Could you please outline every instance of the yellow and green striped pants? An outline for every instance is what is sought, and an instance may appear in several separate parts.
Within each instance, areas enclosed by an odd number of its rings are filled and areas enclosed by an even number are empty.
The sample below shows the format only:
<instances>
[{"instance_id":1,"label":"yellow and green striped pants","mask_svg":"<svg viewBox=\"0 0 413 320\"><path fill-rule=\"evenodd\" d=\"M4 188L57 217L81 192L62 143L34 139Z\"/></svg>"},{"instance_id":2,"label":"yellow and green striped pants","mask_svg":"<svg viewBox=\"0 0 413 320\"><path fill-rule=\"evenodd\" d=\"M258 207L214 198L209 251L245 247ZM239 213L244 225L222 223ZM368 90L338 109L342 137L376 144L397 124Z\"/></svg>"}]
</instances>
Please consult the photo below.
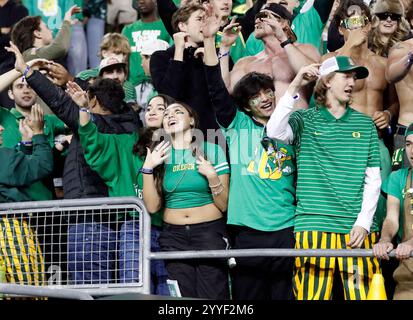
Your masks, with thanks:
<instances>
[{"instance_id":1,"label":"yellow and green striped pants","mask_svg":"<svg viewBox=\"0 0 413 320\"><path fill-rule=\"evenodd\" d=\"M29 227L25 220L13 218L0 217L0 264L6 265L6 274L7 282L19 284L40 286L45 285L45 275L43 255L36 235Z\"/></svg>"},{"instance_id":2,"label":"yellow and green striped pants","mask_svg":"<svg viewBox=\"0 0 413 320\"><path fill-rule=\"evenodd\" d=\"M322 257L296 257L295 262L293 285L294 294L297 300L328 300L332 299L333 277L335 268L338 266L344 290L344 296L346 300L365 300L367 296L370 283L374 273L381 273L378 260L376 258L360 257L342 257L338 258L334 257L330 258ZM346 249L346 243L349 241L350 235L317 231L304 231L295 233L297 249ZM361 248L367 249L371 249L378 239L378 233L370 233L365 239Z\"/></svg>"}]
</instances>

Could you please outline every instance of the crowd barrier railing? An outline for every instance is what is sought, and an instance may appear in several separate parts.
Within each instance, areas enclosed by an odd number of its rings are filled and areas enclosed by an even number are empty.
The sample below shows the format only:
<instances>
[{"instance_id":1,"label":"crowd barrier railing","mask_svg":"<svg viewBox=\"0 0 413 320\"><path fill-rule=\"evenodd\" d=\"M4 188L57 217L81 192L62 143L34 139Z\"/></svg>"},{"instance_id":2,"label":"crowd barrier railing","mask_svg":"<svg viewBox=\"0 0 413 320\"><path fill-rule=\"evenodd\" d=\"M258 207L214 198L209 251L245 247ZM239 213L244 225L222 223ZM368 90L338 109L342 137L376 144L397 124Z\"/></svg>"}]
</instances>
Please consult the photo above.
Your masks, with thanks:
<instances>
[{"instance_id":1,"label":"crowd barrier railing","mask_svg":"<svg viewBox=\"0 0 413 320\"><path fill-rule=\"evenodd\" d=\"M130 293L150 294L150 260L156 260L206 258L273 257L373 257L373 250L361 249L343 250L323 249L240 249L162 252L150 252L151 234L150 217L142 201L134 196L133 197L99 198L28 202L0 204L0 266L4 265L8 283L0 283L0 292L7 294L35 296L45 296L72 299L90 299L94 296L103 296ZM394 249L388 256L395 257Z\"/></svg>"}]
</instances>

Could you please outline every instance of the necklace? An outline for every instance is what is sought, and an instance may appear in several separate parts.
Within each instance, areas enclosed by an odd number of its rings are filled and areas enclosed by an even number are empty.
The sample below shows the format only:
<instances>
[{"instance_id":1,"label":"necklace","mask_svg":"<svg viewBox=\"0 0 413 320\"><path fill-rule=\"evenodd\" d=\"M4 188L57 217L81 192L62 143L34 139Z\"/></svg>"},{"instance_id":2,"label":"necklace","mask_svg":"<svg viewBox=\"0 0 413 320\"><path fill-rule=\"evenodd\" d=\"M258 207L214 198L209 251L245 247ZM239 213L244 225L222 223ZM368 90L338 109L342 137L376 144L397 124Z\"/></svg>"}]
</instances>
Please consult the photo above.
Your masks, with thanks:
<instances>
[{"instance_id":1,"label":"necklace","mask_svg":"<svg viewBox=\"0 0 413 320\"><path fill-rule=\"evenodd\" d=\"M186 174L187 170L183 170L183 173L182 173L174 187L170 190L165 187L165 181L163 185L164 190L168 193L170 193L174 192L182 181ZM179 162L184 162L184 154L182 157L182 161ZM166 174L166 169L165 171L165 176ZM186 163L181 163L184 164Z\"/></svg>"}]
</instances>

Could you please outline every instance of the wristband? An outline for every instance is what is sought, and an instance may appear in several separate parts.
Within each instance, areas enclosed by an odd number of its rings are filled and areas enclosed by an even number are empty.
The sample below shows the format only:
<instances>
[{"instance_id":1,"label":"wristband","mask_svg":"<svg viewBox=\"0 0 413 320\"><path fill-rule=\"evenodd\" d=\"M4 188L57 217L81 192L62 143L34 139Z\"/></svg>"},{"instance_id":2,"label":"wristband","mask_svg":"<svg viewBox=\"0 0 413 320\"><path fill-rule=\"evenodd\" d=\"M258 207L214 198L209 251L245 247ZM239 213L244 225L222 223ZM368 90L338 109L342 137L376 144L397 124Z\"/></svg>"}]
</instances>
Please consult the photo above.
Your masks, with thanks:
<instances>
[{"instance_id":1,"label":"wristband","mask_svg":"<svg viewBox=\"0 0 413 320\"><path fill-rule=\"evenodd\" d=\"M18 143L19 147L21 145L32 145L32 141L22 141Z\"/></svg>"},{"instance_id":2,"label":"wristband","mask_svg":"<svg viewBox=\"0 0 413 320\"><path fill-rule=\"evenodd\" d=\"M143 168L143 167L138 171L144 174L153 174L153 169L147 168Z\"/></svg>"},{"instance_id":3,"label":"wristband","mask_svg":"<svg viewBox=\"0 0 413 320\"><path fill-rule=\"evenodd\" d=\"M79 111L82 112L90 113L90 110L86 108L80 108Z\"/></svg>"},{"instance_id":4,"label":"wristband","mask_svg":"<svg viewBox=\"0 0 413 320\"><path fill-rule=\"evenodd\" d=\"M219 60L224 57L229 55L230 53L230 51L228 51L222 54L220 53L222 52L219 52L218 57Z\"/></svg>"},{"instance_id":5,"label":"wristband","mask_svg":"<svg viewBox=\"0 0 413 320\"><path fill-rule=\"evenodd\" d=\"M288 39L280 43L281 48L283 48L287 45L289 44L293 44L294 42L292 39L288 38Z\"/></svg>"},{"instance_id":6,"label":"wristband","mask_svg":"<svg viewBox=\"0 0 413 320\"><path fill-rule=\"evenodd\" d=\"M30 68L27 64L25 71L23 72L22 81L23 83L25 78L26 79L27 74L30 69Z\"/></svg>"}]
</instances>

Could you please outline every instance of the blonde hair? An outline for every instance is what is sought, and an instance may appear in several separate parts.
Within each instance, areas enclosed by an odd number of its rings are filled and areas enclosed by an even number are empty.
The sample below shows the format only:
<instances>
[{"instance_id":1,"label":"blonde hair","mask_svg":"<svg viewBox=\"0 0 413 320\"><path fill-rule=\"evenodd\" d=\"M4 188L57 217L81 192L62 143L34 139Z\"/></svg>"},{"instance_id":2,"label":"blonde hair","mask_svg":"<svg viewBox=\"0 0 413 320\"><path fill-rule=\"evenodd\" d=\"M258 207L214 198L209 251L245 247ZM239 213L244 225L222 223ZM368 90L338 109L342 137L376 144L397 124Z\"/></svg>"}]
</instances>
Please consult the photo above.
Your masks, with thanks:
<instances>
[{"instance_id":1,"label":"blonde hair","mask_svg":"<svg viewBox=\"0 0 413 320\"><path fill-rule=\"evenodd\" d=\"M317 105L325 106L327 101L326 97L327 95L328 88L326 84L329 81L334 77L335 73L336 72L333 72L321 77L316 83L315 87L314 88L314 95L315 101Z\"/></svg>"},{"instance_id":2,"label":"blonde hair","mask_svg":"<svg viewBox=\"0 0 413 320\"><path fill-rule=\"evenodd\" d=\"M381 34L379 28L380 21L376 15L373 15L372 20L372 29L369 35L369 46L370 50L374 52L374 53L383 57L387 57L389 52L390 48L398 42L405 40L410 31L410 26L407 20L402 16L401 19L397 23L397 27L396 31L392 34L387 43L383 42L381 39Z\"/></svg>"},{"instance_id":3,"label":"blonde hair","mask_svg":"<svg viewBox=\"0 0 413 320\"><path fill-rule=\"evenodd\" d=\"M116 54L123 54L127 57L126 61L129 61L129 57L131 53L131 48L128 39L123 35L119 33L106 33L102 39L100 46L100 54L102 59L102 51L105 50L110 50L114 52Z\"/></svg>"}]
</instances>

